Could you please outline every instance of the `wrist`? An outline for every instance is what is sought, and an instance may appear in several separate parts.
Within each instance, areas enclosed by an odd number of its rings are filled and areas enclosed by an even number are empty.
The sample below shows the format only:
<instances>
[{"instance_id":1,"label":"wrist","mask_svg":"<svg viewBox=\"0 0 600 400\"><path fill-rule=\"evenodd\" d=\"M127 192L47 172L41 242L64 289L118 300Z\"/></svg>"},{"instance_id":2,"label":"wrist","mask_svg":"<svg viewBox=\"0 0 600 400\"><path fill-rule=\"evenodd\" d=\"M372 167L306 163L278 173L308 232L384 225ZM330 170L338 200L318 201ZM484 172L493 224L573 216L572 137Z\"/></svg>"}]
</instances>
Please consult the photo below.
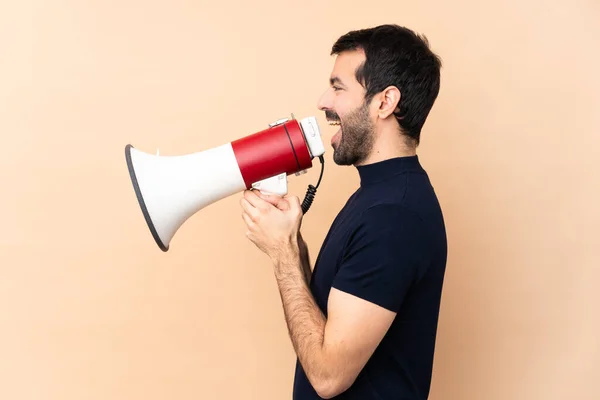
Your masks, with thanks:
<instances>
[{"instance_id":1,"label":"wrist","mask_svg":"<svg viewBox=\"0 0 600 400\"><path fill-rule=\"evenodd\" d=\"M275 254L271 257L273 262L276 274L278 273L285 272L286 274L293 273L300 270L300 248L297 240L291 240L283 243Z\"/></svg>"},{"instance_id":2,"label":"wrist","mask_svg":"<svg viewBox=\"0 0 600 400\"><path fill-rule=\"evenodd\" d=\"M298 235L293 235L284 240L280 240L279 242L273 250L270 256L273 262L277 262L281 260L285 260L295 258L301 252L301 248L299 242Z\"/></svg>"}]
</instances>

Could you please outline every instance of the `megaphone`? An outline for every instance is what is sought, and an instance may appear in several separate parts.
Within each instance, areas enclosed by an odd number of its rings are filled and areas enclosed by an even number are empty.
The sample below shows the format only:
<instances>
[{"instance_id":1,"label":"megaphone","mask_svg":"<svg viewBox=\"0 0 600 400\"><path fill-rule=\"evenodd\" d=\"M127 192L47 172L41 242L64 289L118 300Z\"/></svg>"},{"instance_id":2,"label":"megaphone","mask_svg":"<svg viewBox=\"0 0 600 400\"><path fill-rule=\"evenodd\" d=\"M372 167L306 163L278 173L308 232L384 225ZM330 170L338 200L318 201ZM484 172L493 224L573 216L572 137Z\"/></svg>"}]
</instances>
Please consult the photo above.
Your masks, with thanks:
<instances>
[{"instance_id":1,"label":"megaphone","mask_svg":"<svg viewBox=\"0 0 600 400\"><path fill-rule=\"evenodd\" d=\"M300 175L312 167L312 160L317 156L322 164L321 173L317 186L309 185L302 207L304 214L310 208L323 174L323 161L324 148L316 117L307 117L299 121L293 118L284 118L268 124L268 128L214 148L189 154L176 156L163 156L145 153L128 144L124 149L129 173L140 208L156 243L162 251L168 252L171 240L183 223L195 213L213 203L241 191L254 188L263 192L283 195L287 194L287 176L293 174Z\"/></svg>"}]
</instances>

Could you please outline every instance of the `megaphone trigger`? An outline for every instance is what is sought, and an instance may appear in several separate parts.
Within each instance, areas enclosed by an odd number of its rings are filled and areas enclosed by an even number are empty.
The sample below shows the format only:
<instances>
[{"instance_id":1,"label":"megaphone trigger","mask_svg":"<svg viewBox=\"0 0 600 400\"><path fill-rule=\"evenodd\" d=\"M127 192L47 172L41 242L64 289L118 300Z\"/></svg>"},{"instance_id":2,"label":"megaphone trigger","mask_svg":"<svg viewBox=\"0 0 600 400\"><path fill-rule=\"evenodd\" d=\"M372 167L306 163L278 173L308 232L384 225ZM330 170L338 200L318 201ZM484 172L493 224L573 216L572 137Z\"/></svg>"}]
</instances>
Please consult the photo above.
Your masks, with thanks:
<instances>
[{"instance_id":1,"label":"megaphone trigger","mask_svg":"<svg viewBox=\"0 0 600 400\"><path fill-rule=\"evenodd\" d=\"M276 194L281 196L285 196L288 191L287 178L287 174L284 172L282 173L252 184L252 188L257 189L266 194Z\"/></svg>"}]
</instances>

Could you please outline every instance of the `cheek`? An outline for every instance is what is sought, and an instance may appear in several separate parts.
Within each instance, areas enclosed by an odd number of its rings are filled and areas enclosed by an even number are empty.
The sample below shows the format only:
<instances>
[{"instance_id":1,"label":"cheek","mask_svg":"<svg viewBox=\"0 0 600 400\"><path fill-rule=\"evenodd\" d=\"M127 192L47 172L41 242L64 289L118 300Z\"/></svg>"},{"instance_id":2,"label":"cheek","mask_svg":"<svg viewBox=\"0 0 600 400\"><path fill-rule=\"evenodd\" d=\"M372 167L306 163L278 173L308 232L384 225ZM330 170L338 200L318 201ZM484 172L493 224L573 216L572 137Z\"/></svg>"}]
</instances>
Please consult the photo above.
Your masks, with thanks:
<instances>
[{"instance_id":1,"label":"cheek","mask_svg":"<svg viewBox=\"0 0 600 400\"><path fill-rule=\"evenodd\" d=\"M336 109L336 112L342 124L347 123L348 119L349 112L347 108L340 107Z\"/></svg>"},{"instance_id":2,"label":"cheek","mask_svg":"<svg viewBox=\"0 0 600 400\"><path fill-rule=\"evenodd\" d=\"M337 96L335 106L335 110L341 119L346 119L347 121L349 115L355 113L362 103L362 102L356 99L348 93L343 93Z\"/></svg>"},{"instance_id":3,"label":"cheek","mask_svg":"<svg viewBox=\"0 0 600 400\"><path fill-rule=\"evenodd\" d=\"M342 91L337 93L334 100L334 108L339 115L342 115L352 109L352 99L349 94Z\"/></svg>"},{"instance_id":4,"label":"cheek","mask_svg":"<svg viewBox=\"0 0 600 400\"><path fill-rule=\"evenodd\" d=\"M345 115L353 108L352 106L352 102L347 98L341 98L336 102L336 106L338 110L340 115Z\"/></svg>"}]
</instances>

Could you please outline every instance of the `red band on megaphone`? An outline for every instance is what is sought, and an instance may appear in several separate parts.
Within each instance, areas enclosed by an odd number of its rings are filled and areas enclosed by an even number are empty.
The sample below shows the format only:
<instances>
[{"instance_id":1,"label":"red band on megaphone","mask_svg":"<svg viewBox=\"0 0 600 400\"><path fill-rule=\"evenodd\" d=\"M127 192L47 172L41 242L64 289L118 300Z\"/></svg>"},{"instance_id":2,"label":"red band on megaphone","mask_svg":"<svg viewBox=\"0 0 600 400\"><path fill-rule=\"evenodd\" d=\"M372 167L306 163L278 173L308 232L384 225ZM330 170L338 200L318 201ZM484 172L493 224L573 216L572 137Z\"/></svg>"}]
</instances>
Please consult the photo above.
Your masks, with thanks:
<instances>
[{"instance_id":1,"label":"red band on megaphone","mask_svg":"<svg viewBox=\"0 0 600 400\"><path fill-rule=\"evenodd\" d=\"M295 119L285 123L239 139L231 143L237 162L247 188L250 188L252 184L262 180L285 172L289 175L312 167L312 160L303 134L299 124Z\"/></svg>"}]
</instances>

